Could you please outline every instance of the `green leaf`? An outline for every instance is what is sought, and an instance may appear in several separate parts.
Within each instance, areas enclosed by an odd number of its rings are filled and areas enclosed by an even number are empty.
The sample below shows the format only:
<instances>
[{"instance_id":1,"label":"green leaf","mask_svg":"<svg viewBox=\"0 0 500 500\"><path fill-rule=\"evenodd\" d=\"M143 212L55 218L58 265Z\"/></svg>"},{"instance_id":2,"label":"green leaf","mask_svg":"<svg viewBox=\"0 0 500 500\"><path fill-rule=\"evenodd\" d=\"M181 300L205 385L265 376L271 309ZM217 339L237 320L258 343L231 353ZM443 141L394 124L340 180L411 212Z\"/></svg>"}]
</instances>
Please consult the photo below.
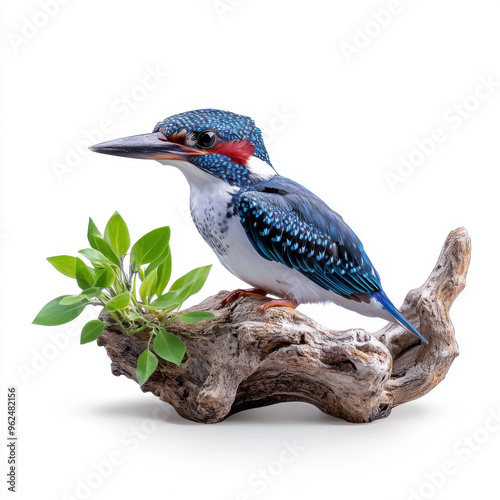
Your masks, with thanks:
<instances>
[{"instance_id":1,"label":"green leaf","mask_svg":"<svg viewBox=\"0 0 500 500\"><path fill-rule=\"evenodd\" d=\"M60 304L63 305L70 305L79 302L84 301L88 301L88 299L99 296L103 290L101 288L93 287L85 290L79 295L68 295L61 299Z\"/></svg>"},{"instance_id":2,"label":"green leaf","mask_svg":"<svg viewBox=\"0 0 500 500\"><path fill-rule=\"evenodd\" d=\"M87 289L86 289L81 292L81 296L85 296L89 298L97 297L101 294L102 290L102 288L100 287L91 287Z\"/></svg>"},{"instance_id":3,"label":"green leaf","mask_svg":"<svg viewBox=\"0 0 500 500\"><path fill-rule=\"evenodd\" d=\"M81 259L77 257L76 260L76 277L78 285L81 289L86 289L91 287L94 285L95 279L93 273L85 263Z\"/></svg>"},{"instance_id":4,"label":"green leaf","mask_svg":"<svg viewBox=\"0 0 500 500\"><path fill-rule=\"evenodd\" d=\"M164 330L160 330L155 337L153 343L153 349L159 356L168 361L175 363L176 365L180 365L184 356L186 348L183 342L177 337L171 333Z\"/></svg>"},{"instance_id":5,"label":"green leaf","mask_svg":"<svg viewBox=\"0 0 500 500\"><path fill-rule=\"evenodd\" d=\"M141 298L144 304L150 304L150 297L155 294L155 289L157 281L157 271L155 270L147 276L146 276L140 287L139 292Z\"/></svg>"},{"instance_id":6,"label":"green leaf","mask_svg":"<svg viewBox=\"0 0 500 500\"><path fill-rule=\"evenodd\" d=\"M94 241L94 237L96 236L102 238L102 235L93 221L89 216L89 221L87 235L88 241L92 248L96 248L93 243Z\"/></svg>"},{"instance_id":7,"label":"green leaf","mask_svg":"<svg viewBox=\"0 0 500 500\"><path fill-rule=\"evenodd\" d=\"M83 249L78 252L84 256L92 262L98 262L110 264L113 264L113 262L101 252L98 250L91 248L87 248L89 249Z\"/></svg>"},{"instance_id":8,"label":"green leaf","mask_svg":"<svg viewBox=\"0 0 500 500\"><path fill-rule=\"evenodd\" d=\"M126 254L130 246L130 235L127 226L125 222L118 212L115 212L109 220L104 231L104 240L109 244L115 255L121 258Z\"/></svg>"},{"instance_id":9,"label":"green leaf","mask_svg":"<svg viewBox=\"0 0 500 500\"><path fill-rule=\"evenodd\" d=\"M136 373L139 384L142 385L148 380L151 375L155 370L158 364L158 358L152 353L147 349L141 353L138 358Z\"/></svg>"},{"instance_id":10,"label":"green leaf","mask_svg":"<svg viewBox=\"0 0 500 500\"><path fill-rule=\"evenodd\" d=\"M116 293L118 294L128 291L128 289L123 281L118 277L116 277L114 282L113 285L114 288Z\"/></svg>"},{"instance_id":11,"label":"green leaf","mask_svg":"<svg viewBox=\"0 0 500 500\"><path fill-rule=\"evenodd\" d=\"M46 258L57 270L63 274L72 278L76 278L76 257L63 255L61 256L57 256Z\"/></svg>"},{"instance_id":12,"label":"green leaf","mask_svg":"<svg viewBox=\"0 0 500 500\"><path fill-rule=\"evenodd\" d=\"M115 274L112 268L108 265L102 270L96 272L96 277L95 286L97 287L106 288L110 287L113 283L115 279Z\"/></svg>"},{"instance_id":13,"label":"green leaf","mask_svg":"<svg viewBox=\"0 0 500 500\"><path fill-rule=\"evenodd\" d=\"M167 309L171 310L175 309L181 305L182 305L182 302L179 302L179 298L178 293L174 291L175 292L168 292L155 300L151 304L152 307L159 309Z\"/></svg>"},{"instance_id":14,"label":"green leaf","mask_svg":"<svg viewBox=\"0 0 500 500\"><path fill-rule=\"evenodd\" d=\"M150 304L154 307L160 309L168 309L172 310L180 307L185 300L192 295L200 291L204 284L207 278L211 268L211 265L192 270L174 282L168 293L162 295Z\"/></svg>"},{"instance_id":15,"label":"green leaf","mask_svg":"<svg viewBox=\"0 0 500 500\"><path fill-rule=\"evenodd\" d=\"M63 297L59 303L61 305L71 305L85 300L88 298L81 296L83 295L68 295Z\"/></svg>"},{"instance_id":16,"label":"green leaf","mask_svg":"<svg viewBox=\"0 0 500 500\"><path fill-rule=\"evenodd\" d=\"M182 314L172 319L178 319L184 323L191 324L199 322L208 319L214 318L214 314L210 312L196 311Z\"/></svg>"},{"instance_id":17,"label":"green leaf","mask_svg":"<svg viewBox=\"0 0 500 500\"><path fill-rule=\"evenodd\" d=\"M130 260L133 272L137 272L138 268L142 265L150 263L160 258L166 251L168 249L170 236L170 228L166 226L151 231L139 239L132 247L130 255Z\"/></svg>"},{"instance_id":18,"label":"green leaf","mask_svg":"<svg viewBox=\"0 0 500 500\"><path fill-rule=\"evenodd\" d=\"M120 265L120 260L118 256L114 253L111 247L108 242L107 242L102 238L98 236L93 236L91 247L97 250L110 260L109 261L118 266Z\"/></svg>"},{"instance_id":19,"label":"green leaf","mask_svg":"<svg viewBox=\"0 0 500 500\"><path fill-rule=\"evenodd\" d=\"M156 290L156 294L159 298L162 295L170 279L171 275L172 264L171 253L169 250L165 260L165 261L158 266L157 271L158 276ZM153 265L154 263L150 264Z\"/></svg>"},{"instance_id":20,"label":"green leaf","mask_svg":"<svg viewBox=\"0 0 500 500\"><path fill-rule=\"evenodd\" d=\"M112 312L125 309L129 306L131 297L129 292L125 291L114 297L105 305L105 309Z\"/></svg>"},{"instance_id":21,"label":"green leaf","mask_svg":"<svg viewBox=\"0 0 500 500\"><path fill-rule=\"evenodd\" d=\"M88 304L87 300L78 302L70 305L61 305L60 302L65 296L61 296L54 299L45 305L33 321L34 324L49 326L55 326L64 324L78 317L83 310Z\"/></svg>"},{"instance_id":22,"label":"green leaf","mask_svg":"<svg viewBox=\"0 0 500 500\"><path fill-rule=\"evenodd\" d=\"M192 290L196 289L196 293L202 288L207 278L209 273L212 266L208 265L194 269L175 281L169 290L171 291L184 289L189 286Z\"/></svg>"},{"instance_id":23,"label":"green leaf","mask_svg":"<svg viewBox=\"0 0 500 500\"><path fill-rule=\"evenodd\" d=\"M151 272L158 267L168 259L166 258L170 258L170 248L171 247L167 246L164 252L156 259L149 264L145 271L146 276Z\"/></svg>"},{"instance_id":24,"label":"green leaf","mask_svg":"<svg viewBox=\"0 0 500 500\"><path fill-rule=\"evenodd\" d=\"M120 265L120 260L118 256L114 253L111 247L108 242L103 239L100 232L91 218L89 218L89 222L87 235L90 246L101 253L114 264L118 266Z\"/></svg>"},{"instance_id":25,"label":"green leaf","mask_svg":"<svg viewBox=\"0 0 500 500\"><path fill-rule=\"evenodd\" d=\"M81 335L80 344L85 344L93 341L97 339L102 333L107 323L96 320L91 320L85 324L82 330Z\"/></svg>"},{"instance_id":26,"label":"green leaf","mask_svg":"<svg viewBox=\"0 0 500 500\"><path fill-rule=\"evenodd\" d=\"M176 291L181 304L189 297L199 292L205 283L212 266L210 265L192 270L174 282L169 291Z\"/></svg>"}]
</instances>

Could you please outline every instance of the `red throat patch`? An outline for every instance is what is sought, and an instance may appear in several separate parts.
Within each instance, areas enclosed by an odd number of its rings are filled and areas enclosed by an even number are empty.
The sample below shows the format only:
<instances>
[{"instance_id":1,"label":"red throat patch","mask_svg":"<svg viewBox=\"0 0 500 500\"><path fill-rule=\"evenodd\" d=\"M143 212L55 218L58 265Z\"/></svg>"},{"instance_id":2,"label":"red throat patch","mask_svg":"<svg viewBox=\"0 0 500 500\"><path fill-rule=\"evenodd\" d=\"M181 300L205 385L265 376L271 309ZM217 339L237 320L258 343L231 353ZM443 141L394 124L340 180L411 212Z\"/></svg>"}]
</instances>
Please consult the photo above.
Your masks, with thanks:
<instances>
[{"instance_id":1,"label":"red throat patch","mask_svg":"<svg viewBox=\"0 0 500 500\"><path fill-rule=\"evenodd\" d=\"M220 154L231 158L233 162L244 165L248 162L249 158L254 154L255 148L248 139L237 141L230 141L221 143L206 151L212 154Z\"/></svg>"}]
</instances>

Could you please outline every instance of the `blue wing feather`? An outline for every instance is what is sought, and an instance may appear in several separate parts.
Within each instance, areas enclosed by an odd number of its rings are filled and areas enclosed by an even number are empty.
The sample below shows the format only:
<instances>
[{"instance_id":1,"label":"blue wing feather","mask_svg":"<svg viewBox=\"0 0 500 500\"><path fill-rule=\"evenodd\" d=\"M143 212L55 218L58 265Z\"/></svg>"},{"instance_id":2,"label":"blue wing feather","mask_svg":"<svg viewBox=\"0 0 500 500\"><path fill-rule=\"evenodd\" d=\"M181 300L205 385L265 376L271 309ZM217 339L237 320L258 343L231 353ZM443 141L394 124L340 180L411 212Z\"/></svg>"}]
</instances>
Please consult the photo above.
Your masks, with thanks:
<instances>
[{"instance_id":1,"label":"blue wing feather","mask_svg":"<svg viewBox=\"0 0 500 500\"><path fill-rule=\"evenodd\" d=\"M282 176L276 176L269 180L258 183L240 192L238 202L238 213L248 238L257 252L264 258L281 263L300 272L323 288L349 298L355 298L359 295L372 293L381 290L380 278L363 249L362 243L340 216L332 210L319 198L302 186Z\"/></svg>"}]
</instances>

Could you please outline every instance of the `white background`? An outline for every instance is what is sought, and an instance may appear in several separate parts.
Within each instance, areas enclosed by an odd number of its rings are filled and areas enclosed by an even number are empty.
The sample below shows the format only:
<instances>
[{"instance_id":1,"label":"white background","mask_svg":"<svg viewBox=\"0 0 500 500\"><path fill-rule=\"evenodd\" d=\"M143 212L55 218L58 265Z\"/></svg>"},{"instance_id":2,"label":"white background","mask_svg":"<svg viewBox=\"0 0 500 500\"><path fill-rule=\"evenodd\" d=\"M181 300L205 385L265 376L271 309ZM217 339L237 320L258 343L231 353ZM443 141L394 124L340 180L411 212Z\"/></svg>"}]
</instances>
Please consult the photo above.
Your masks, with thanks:
<instances>
[{"instance_id":1,"label":"white background","mask_svg":"<svg viewBox=\"0 0 500 500\"><path fill-rule=\"evenodd\" d=\"M481 102L473 97L482 78L500 83L500 7L495 0L423 0L335 2L206 0L80 1L53 2L50 17L43 13L42 0L2 1L1 161L1 336L4 372L2 405L8 385L17 385L19 396L19 469L17 498L67 499L85 497L82 481L92 483L87 498L202 498L213 500L328 498L492 498L497 494L500 424L493 425L489 415L500 410L497 352L498 196L500 89L497 83ZM112 377L106 352L95 344L79 346L78 331L84 320L53 328L30 325L41 306L56 296L77 291L74 282L56 272L44 258L83 249L89 215L101 228L116 209L125 217L134 239L156 227L171 224L175 277L199 265L215 264L202 296L243 285L220 265L197 233L187 213L188 187L180 172L151 162L86 153L86 135L94 142L151 131L157 122L173 113L211 106L252 116L266 133L266 144L277 171L309 187L342 214L359 235L381 275L385 289L396 304L427 278L449 231L464 225L472 237L473 257L466 289L453 307L452 316L461 352L443 383L423 398L395 409L389 418L369 424L350 425L303 404L286 404L241 413L217 425L192 424L127 379ZM429 139L435 128L442 128L447 138L392 191L385 176L416 149L415 141ZM299 309L332 328L362 327L374 331L385 324L330 306L303 306ZM96 465L111 458L120 458L111 471L95 472ZM70 149L83 151L61 175ZM453 118L464 101L470 110L464 119ZM282 453L286 443L297 445L296 455ZM438 472L448 462L452 472L445 476ZM347 43L357 51L346 57ZM158 81L145 78L155 70ZM377 13L392 7L392 15Z\"/></svg>"}]
</instances>

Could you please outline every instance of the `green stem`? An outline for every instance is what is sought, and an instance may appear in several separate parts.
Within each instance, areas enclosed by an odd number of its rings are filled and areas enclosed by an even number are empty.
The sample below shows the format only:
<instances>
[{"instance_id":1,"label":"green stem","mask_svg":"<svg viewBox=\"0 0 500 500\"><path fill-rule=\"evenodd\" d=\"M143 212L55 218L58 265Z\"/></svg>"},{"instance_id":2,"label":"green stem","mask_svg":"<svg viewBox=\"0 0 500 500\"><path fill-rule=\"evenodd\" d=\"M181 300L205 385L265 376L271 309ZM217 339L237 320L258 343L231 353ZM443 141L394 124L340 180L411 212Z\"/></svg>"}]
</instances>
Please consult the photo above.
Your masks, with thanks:
<instances>
[{"instance_id":1,"label":"green stem","mask_svg":"<svg viewBox=\"0 0 500 500\"><path fill-rule=\"evenodd\" d=\"M107 311L118 324L123 325L123 323L119 317L112 311ZM100 305L104 307L105 308L106 303L100 298L102 297L95 297L98 299L99 303L91 303L94 305Z\"/></svg>"},{"instance_id":2,"label":"green stem","mask_svg":"<svg viewBox=\"0 0 500 500\"><path fill-rule=\"evenodd\" d=\"M140 306L144 308L149 311L154 312L152 313L157 313L159 312L158 309L143 303L140 303Z\"/></svg>"},{"instance_id":3,"label":"green stem","mask_svg":"<svg viewBox=\"0 0 500 500\"><path fill-rule=\"evenodd\" d=\"M151 344L151 339L152 339L154 335L154 331L152 328L151 332L148 342L147 350L148 349L149 351L150 342Z\"/></svg>"},{"instance_id":4,"label":"green stem","mask_svg":"<svg viewBox=\"0 0 500 500\"><path fill-rule=\"evenodd\" d=\"M134 335L139 332L144 330L150 327L149 321L141 327L133 330L130 330L128 333L132 335Z\"/></svg>"},{"instance_id":5,"label":"green stem","mask_svg":"<svg viewBox=\"0 0 500 500\"><path fill-rule=\"evenodd\" d=\"M113 318L117 323L121 325L123 324L121 318L118 317L115 312L111 311L107 311Z\"/></svg>"}]
</instances>

